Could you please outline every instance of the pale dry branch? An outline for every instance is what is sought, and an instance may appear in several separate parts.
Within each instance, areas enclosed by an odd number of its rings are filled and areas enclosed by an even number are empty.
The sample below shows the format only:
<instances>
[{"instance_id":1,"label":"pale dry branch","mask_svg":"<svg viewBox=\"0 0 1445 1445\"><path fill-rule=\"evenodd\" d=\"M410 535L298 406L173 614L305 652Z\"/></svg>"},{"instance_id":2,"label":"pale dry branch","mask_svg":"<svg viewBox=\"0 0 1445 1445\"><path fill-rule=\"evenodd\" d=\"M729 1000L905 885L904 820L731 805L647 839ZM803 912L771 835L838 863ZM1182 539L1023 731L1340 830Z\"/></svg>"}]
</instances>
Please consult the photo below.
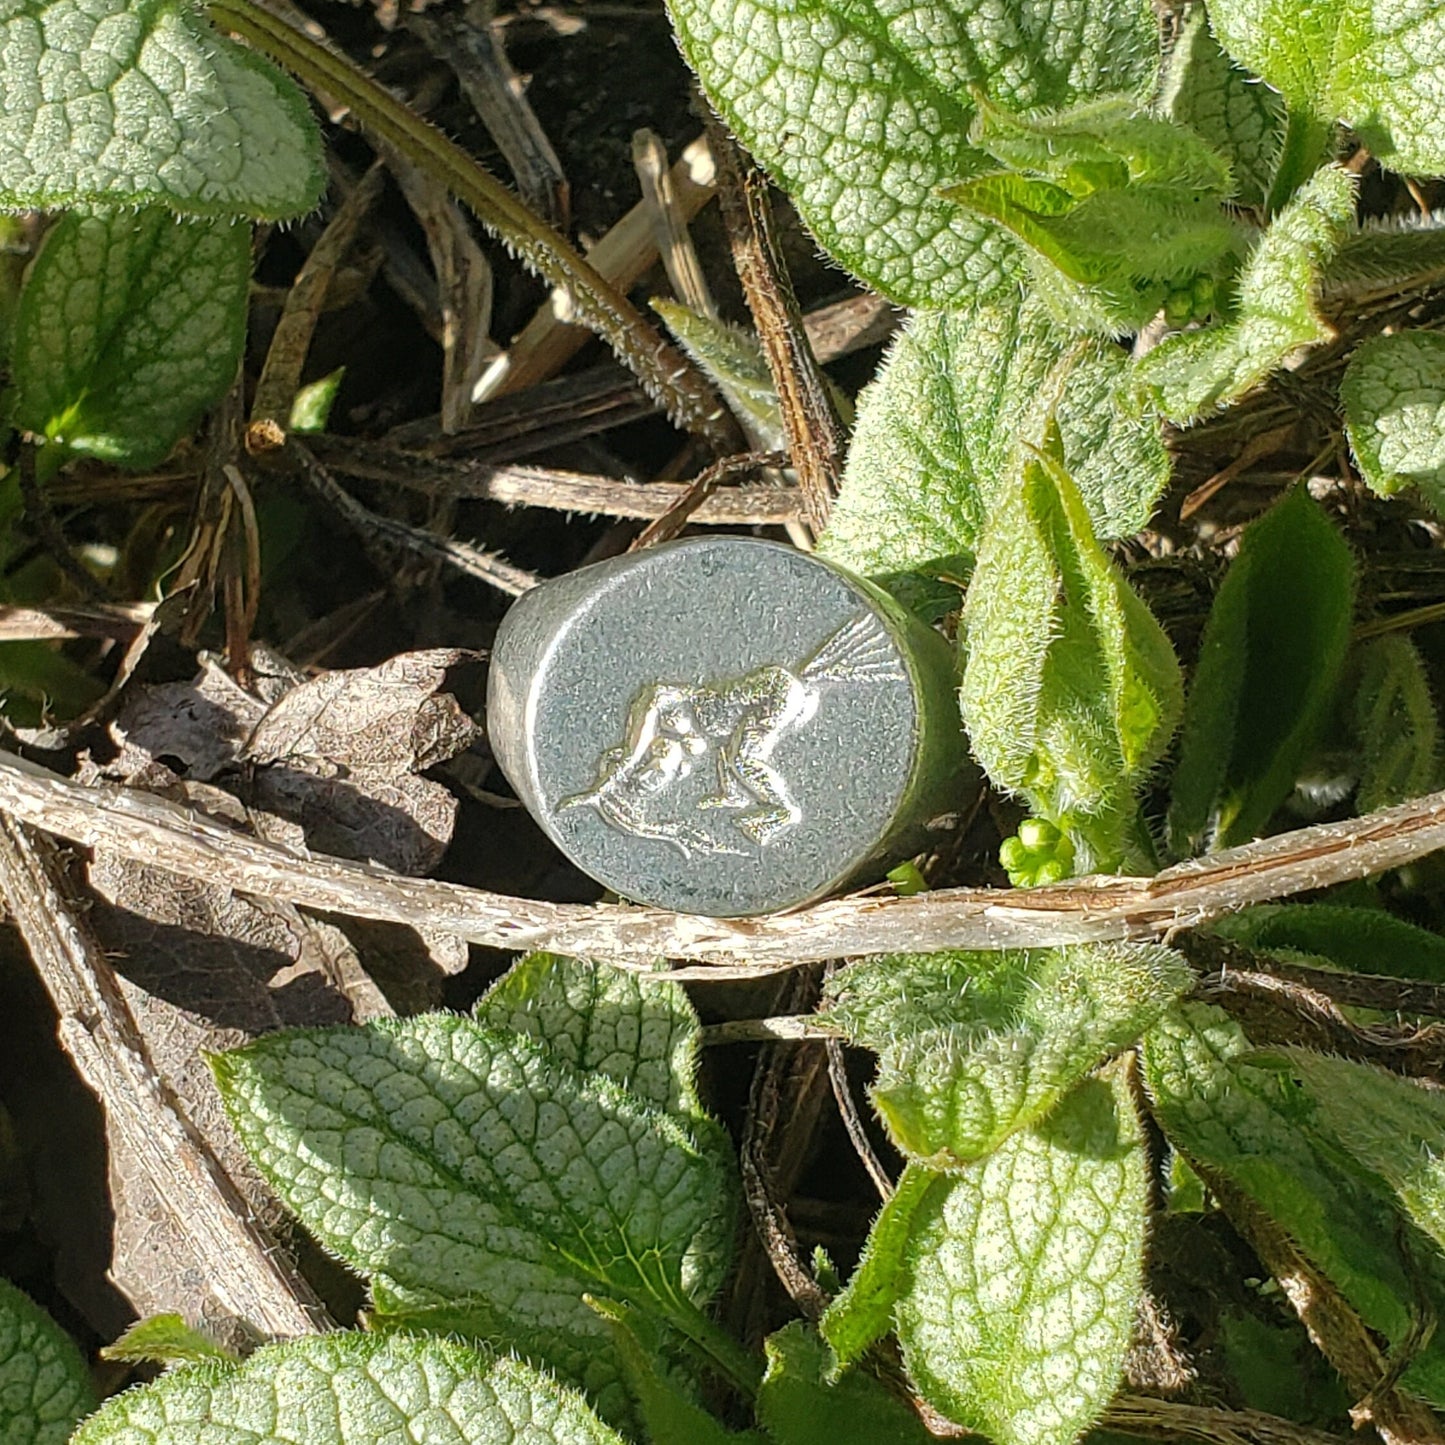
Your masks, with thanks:
<instances>
[{"instance_id":1,"label":"pale dry branch","mask_svg":"<svg viewBox=\"0 0 1445 1445\"><path fill-rule=\"evenodd\" d=\"M1176 866L1148 879L1099 877L1036 889L947 889L906 898L855 897L835 900L795 913L752 919L711 919L625 905L556 904L512 897L440 881L399 876L378 868L315 854L307 856L238 833L160 797L111 784L81 785L10 754L0 753L0 813L79 843L105 846L175 872L307 907L449 933L498 950L544 949L647 968L661 957L710 966L674 970L675 976L714 979L775 971L811 961L862 954L959 948L991 949L1155 937L1258 903L1379 873L1445 847L1445 792L1356 819L1317 825Z\"/></svg>"}]
</instances>

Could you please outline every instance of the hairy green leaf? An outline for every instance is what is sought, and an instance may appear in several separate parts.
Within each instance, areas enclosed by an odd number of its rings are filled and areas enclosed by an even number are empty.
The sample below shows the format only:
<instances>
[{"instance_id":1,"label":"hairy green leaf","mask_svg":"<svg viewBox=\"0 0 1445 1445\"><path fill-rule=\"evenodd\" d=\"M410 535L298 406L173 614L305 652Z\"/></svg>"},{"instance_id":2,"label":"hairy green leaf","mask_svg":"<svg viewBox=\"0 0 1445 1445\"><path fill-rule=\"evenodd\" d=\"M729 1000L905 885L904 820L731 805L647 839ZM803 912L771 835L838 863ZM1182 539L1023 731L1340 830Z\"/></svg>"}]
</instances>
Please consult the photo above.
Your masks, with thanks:
<instances>
[{"instance_id":1,"label":"hairy green leaf","mask_svg":"<svg viewBox=\"0 0 1445 1445\"><path fill-rule=\"evenodd\" d=\"M854 1441L875 1445L929 1445L936 1438L925 1428L914 1411L888 1391L873 1376L855 1371L830 1381L831 1359L826 1345L810 1328L797 1321L770 1335L764 1343L768 1368L757 1398L757 1416L776 1445L834 1445Z\"/></svg>"},{"instance_id":2,"label":"hairy green leaf","mask_svg":"<svg viewBox=\"0 0 1445 1445\"><path fill-rule=\"evenodd\" d=\"M1147 1166L1138 1119L1122 1078L1089 1080L1077 1087L1043 1125L1013 1135L999 1150L969 1170L937 1179L913 1215L895 1317L906 1366L923 1396L945 1415L1003 1445L1068 1445L1101 1414L1119 1383L1141 1286L1147 1198Z\"/></svg>"},{"instance_id":3,"label":"hairy green leaf","mask_svg":"<svg viewBox=\"0 0 1445 1445\"><path fill-rule=\"evenodd\" d=\"M1340 395L1345 410L1347 434L1363 478L1374 491L1387 496L1408 486L1417 486L1437 512L1445 510L1445 336L1433 332L1407 331L1369 339L1356 350L1341 382Z\"/></svg>"},{"instance_id":4,"label":"hairy green leaf","mask_svg":"<svg viewBox=\"0 0 1445 1445\"><path fill-rule=\"evenodd\" d=\"M1329 1158L1322 1157L1311 1129L1318 1116L1314 1100L1286 1071L1251 1063L1251 1045L1236 1023L1216 1007L1190 1003L1168 1015L1144 1038L1145 1077L1159 1122L1172 1143L1197 1165L1228 1177L1285 1229L1303 1252L1341 1291L1371 1327L1398 1341L1409 1327L1411 1288L1395 1246L1395 1233L1386 1208Z\"/></svg>"},{"instance_id":5,"label":"hairy green leaf","mask_svg":"<svg viewBox=\"0 0 1445 1445\"><path fill-rule=\"evenodd\" d=\"M1016 266L1009 244L986 223L967 218L937 194L940 187L978 172L982 158L967 142L975 88L1008 107L1024 111L1061 108L1094 96L1126 92L1142 101L1152 85L1157 61L1157 31L1148 7L1133 0L1008 0L996 5L956 0L930 5L881 6L870 0L824 0L802 8L786 0L674 0L670 8L684 53L724 118L794 200L814 234L839 262L885 295L913 306L957 307L995 295L1012 284Z\"/></svg>"},{"instance_id":6,"label":"hairy green leaf","mask_svg":"<svg viewBox=\"0 0 1445 1445\"><path fill-rule=\"evenodd\" d=\"M1235 198L1243 206L1263 207L1277 165L1284 134L1285 110L1280 94L1233 64L1210 32L1203 3L1191 4L1167 63L1158 109L1162 115L1191 129L1230 160Z\"/></svg>"},{"instance_id":7,"label":"hairy green leaf","mask_svg":"<svg viewBox=\"0 0 1445 1445\"><path fill-rule=\"evenodd\" d=\"M236 1362L239 1357L201 1331L190 1326L180 1314L165 1313L148 1317L133 1324L112 1344L101 1351L103 1358L131 1363L188 1364L214 1360Z\"/></svg>"},{"instance_id":8,"label":"hairy green leaf","mask_svg":"<svg viewBox=\"0 0 1445 1445\"><path fill-rule=\"evenodd\" d=\"M135 213L68 213L47 234L21 296L14 335L14 422L52 445L55 466L69 455L91 456L132 467L156 465L234 380L244 341L250 262L250 227L229 221L178 221L170 212L153 208Z\"/></svg>"},{"instance_id":9,"label":"hairy green leaf","mask_svg":"<svg viewBox=\"0 0 1445 1445\"><path fill-rule=\"evenodd\" d=\"M594 1415L579 1396L528 1365L510 1358L493 1359L456 1341L337 1332L265 1347L240 1365L208 1364L173 1371L158 1381L112 1398L76 1435L74 1445L346 1445L376 1445L382 1441L423 1440L448 1445L625 1445L624 1441Z\"/></svg>"},{"instance_id":10,"label":"hairy green leaf","mask_svg":"<svg viewBox=\"0 0 1445 1445\"><path fill-rule=\"evenodd\" d=\"M1135 382L1141 394L1169 419L1183 424L1244 395L1303 348L1331 339L1333 333L1316 311L1323 270L1340 247L1353 223L1355 181L1345 171L1332 166L1319 171L1269 225L1234 282L1236 293L1224 319L1202 329L1170 336L1135 363Z\"/></svg>"},{"instance_id":11,"label":"hairy green leaf","mask_svg":"<svg viewBox=\"0 0 1445 1445\"><path fill-rule=\"evenodd\" d=\"M967 1027L938 1028L914 1034L884 1048L872 1097L895 1143L907 1154L935 1168L954 1169L995 1150L1011 1134L1043 1118L1085 1075L1128 1046L1192 985L1194 976L1186 961L1172 950L1154 944L1083 944L1055 950L1030 993L1016 1028L979 1037Z\"/></svg>"},{"instance_id":12,"label":"hairy green leaf","mask_svg":"<svg viewBox=\"0 0 1445 1445\"><path fill-rule=\"evenodd\" d=\"M1341 906L1324 903L1261 904L1210 923L1209 931L1251 947L1315 955L1337 966L1359 972L1445 982L1445 938L1377 908Z\"/></svg>"},{"instance_id":13,"label":"hairy green leaf","mask_svg":"<svg viewBox=\"0 0 1445 1445\"><path fill-rule=\"evenodd\" d=\"M1354 595L1354 568L1348 547L1332 523L1300 486L1248 528L1211 609L1188 701L1169 814L1170 843L1178 856L1240 843L1258 835L1293 788L1301 766L1328 713L1349 647Z\"/></svg>"},{"instance_id":14,"label":"hairy green leaf","mask_svg":"<svg viewBox=\"0 0 1445 1445\"><path fill-rule=\"evenodd\" d=\"M648 1105L695 1119L704 1113L695 1085L700 1043L700 1025L684 990L677 983L601 963L541 952L522 957L477 1003L472 1017L483 1027L528 1035L560 1062L582 1072L603 1074Z\"/></svg>"},{"instance_id":15,"label":"hairy green leaf","mask_svg":"<svg viewBox=\"0 0 1445 1445\"><path fill-rule=\"evenodd\" d=\"M1420 1229L1445 1251L1445 1095L1374 1066L1297 1049L1287 1051L1291 1069L1303 1082L1317 1105L1319 1123L1362 1166L1383 1178L1396 1193L1406 1213Z\"/></svg>"},{"instance_id":16,"label":"hairy green leaf","mask_svg":"<svg viewBox=\"0 0 1445 1445\"><path fill-rule=\"evenodd\" d=\"M1400 634L1387 634L1363 643L1357 650L1358 673L1352 705L1352 728L1361 770L1355 797L1361 813L1397 804L1431 791L1439 777L1439 722L1423 660L1411 640Z\"/></svg>"},{"instance_id":17,"label":"hairy green leaf","mask_svg":"<svg viewBox=\"0 0 1445 1445\"><path fill-rule=\"evenodd\" d=\"M11 0L0 12L0 207L47 209L90 204L107 207L160 205L185 215L279 219L302 215L320 200L325 178L318 129L298 89L264 59L216 34L197 7L168 0Z\"/></svg>"},{"instance_id":18,"label":"hairy green leaf","mask_svg":"<svg viewBox=\"0 0 1445 1445\"><path fill-rule=\"evenodd\" d=\"M1323 271L1321 298L1331 310L1351 311L1367 300L1425 289L1445 279L1445 213L1437 211L1426 217L1369 218L1347 239Z\"/></svg>"},{"instance_id":19,"label":"hairy green leaf","mask_svg":"<svg viewBox=\"0 0 1445 1445\"><path fill-rule=\"evenodd\" d=\"M1056 435L1049 448L1026 463L1019 490L989 516L963 615L961 710L975 754L996 785L1026 796L1034 812L1070 835L1085 869L1114 870L1127 855L1135 790L1168 744L1180 714L1182 687L1177 661L1161 628L1096 542L1079 492L1057 456Z\"/></svg>"},{"instance_id":20,"label":"hairy green leaf","mask_svg":"<svg viewBox=\"0 0 1445 1445\"><path fill-rule=\"evenodd\" d=\"M0 1279L0 1440L26 1445L65 1445L78 1421L95 1405L94 1394L86 1364L74 1343L44 1311L10 1283Z\"/></svg>"},{"instance_id":21,"label":"hairy green leaf","mask_svg":"<svg viewBox=\"0 0 1445 1445\"><path fill-rule=\"evenodd\" d=\"M1353 127L1372 153L1393 169L1431 174L1445 171L1445 10L1431 3L1401 3L1397 0L1313 0L1304 8L1295 0L1209 0L1209 15L1218 39L1235 59L1280 91L1291 109L1323 123L1342 121Z\"/></svg>"},{"instance_id":22,"label":"hairy green leaf","mask_svg":"<svg viewBox=\"0 0 1445 1445\"><path fill-rule=\"evenodd\" d=\"M1129 536L1145 525L1171 471L1155 418L1125 414L1116 397L1130 367L1125 352L1107 341L1068 334L1038 302L1015 298L953 314L925 312L911 316L876 381L863 394L838 502L819 550L854 570L875 577L914 571L965 576L973 561L987 514L1019 481L1022 441L1041 445L1050 415L1062 434L1064 454L1099 537Z\"/></svg>"},{"instance_id":23,"label":"hairy green leaf","mask_svg":"<svg viewBox=\"0 0 1445 1445\"><path fill-rule=\"evenodd\" d=\"M1228 164L1219 153L1186 128L1109 103L1089 103L1064 111L1026 119L982 101L971 134L974 144L1008 169L984 174L947 187L942 193L967 209L999 223L1023 245L1037 289L1067 325L1111 334L1135 330L1157 312L1172 287L1200 275L1212 276L1241 247L1243 232L1219 204L1233 189Z\"/></svg>"},{"instance_id":24,"label":"hairy green leaf","mask_svg":"<svg viewBox=\"0 0 1445 1445\"><path fill-rule=\"evenodd\" d=\"M525 1036L486 1029L467 1019L434 1015L349 1028L272 1035L212 1063L242 1144L281 1197L325 1246L369 1278L383 1313L453 1306L505 1323L523 1338L606 1337L605 1326L581 1301L587 1291L633 1301L671 1320L693 1323L693 1305L716 1290L731 1247L733 1180L717 1149L700 1147L689 1128L598 1075L580 1075Z\"/></svg>"}]
</instances>

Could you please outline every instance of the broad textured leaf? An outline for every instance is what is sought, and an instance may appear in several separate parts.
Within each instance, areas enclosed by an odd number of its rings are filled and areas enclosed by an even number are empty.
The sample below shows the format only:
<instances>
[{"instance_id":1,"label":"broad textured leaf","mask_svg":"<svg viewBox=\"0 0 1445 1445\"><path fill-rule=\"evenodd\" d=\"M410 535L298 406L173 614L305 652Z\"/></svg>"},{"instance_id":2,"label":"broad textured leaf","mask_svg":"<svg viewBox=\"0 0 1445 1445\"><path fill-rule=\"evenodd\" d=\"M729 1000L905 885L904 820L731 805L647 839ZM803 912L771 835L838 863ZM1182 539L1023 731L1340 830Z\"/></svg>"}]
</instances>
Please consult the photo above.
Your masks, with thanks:
<instances>
[{"instance_id":1,"label":"broad textured leaf","mask_svg":"<svg viewBox=\"0 0 1445 1445\"><path fill-rule=\"evenodd\" d=\"M521 959L476 1004L473 1016L482 1027L527 1034L563 1064L582 1072L603 1074L647 1104L671 1113L700 1117L704 1111L695 1086L701 1028L686 994L679 984L601 963L538 952Z\"/></svg>"},{"instance_id":2,"label":"broad textured leaf","mask_svg":"<svg viewBox=\"0 0 1445 1445\"><path fill-rule=\"evenodd\" d=\"M794 200L816 237L841 264L884 294L913 306L959 307L1012 286L1017 266L1009 244L986 223L966 217L937 194L940 187L977 172L982 158L967 142L975 87L1012 110L1058 109L1090 97L1123 92L1144 100L1157 66L1157 31L1148 7L1133 0L1012 0L997 5L951 0L929 5L881 5L872 0L823 0L803 8L788 0L673 0L671 10L684 53L724 118Z\"/></svg>"},{"instance_id":3,"label":"broad textured leaf","mask_svg":"<svg viewBox=\"0 0 1445 1445\"><path fill-rule=\"evenodd\" d=\"M1354 128L1373 154L1392 169L1432 174L1445 171L1445 10L1427 0L1313 0L1305 7L1296 0L1209 0L1209 14L1217 37L1235 59L1280 91L1291 109L1323 122L1343 121Z\"/></svg>"},{"instance_id":4,"label":"broad textured leaf","mask_svg":"<svg viewBox=\"0 0 1445 1445\"><path fill-rule=\"evenodd\" d=\"M272 1035L213 1063L240 1139L284 1202L328 1248L370 1279L383 1312L475 1304L478 1311L512 1323L522 1337L589 1334L605 1339L605 1327L580 1300L585 1291L617 1296L674 1318L717 1288L731 1246L733 1181L715 1150L701 1150L684 1124L623 1091L609 1079L567 1069L527 1037L485 1029L466 1019L436 1015L350 1028Z\"/></svg>"},{"instance_id":5,"label":"broad textured leaf","mask_svg":"<svg viewBox=\"0 0 1445 1445\"><path fill-rule=\"evenodd\" d=\"M1169 814L1169 836L1177 856L1243 842L1260 833L1294 786L1301 766L1330 708L1349 646L1354 596L1354 566L1347 544L1319 506L1299 486L1247 529L1210 612L1188 701Z\"/></svg>"},{"instance_id":6,"label":"broad textured leaf","mask_svg":"<svg viewBox=\"0 0 1445 1445\"><path fill-rule=\"evenodd\" d=\"M1168 337L1135 364L1135 380L1141 394L1172 420L1183 424L1244 395L1301 349L1331 339L1334 333L1316 311L1323 270L1339 249L1353 222L1355 182L1340 168L1329 167L1317 172L1272 222L1245 263L1235 282L1236 292L1229 315L1209 327Z\"/></svg>"},{"instance_id":7,"label":"broad textured leaf","mask_svg":"<svg viewBox=\"0 0 1445 1445\"><path fill-rule=\"evenodd\" d=\"M1196 1164L1227 1176L1287 1231L1304 1254L1339 1288L1369 1326L1398 1341L1409 1327L1411 1288L1395 1245L1396 1231L1383 1200L1372 1196L1332 1159L1321 1156L1311 1130L1319 1115L1311 1097L1286 1071L1250 1063L1250 1041L1229 1017L1213 1006L1192 1003L1167 1016L1144 1039L1145 1076L1156 1115L1171 1142Z\"/></svg>"},{"instance_id":8,"label":"broad textured leaf","mask_svg":"<svg viewBox=\"0 0 1445 1445\"><path fill-rule=\"evenodd\" d=\"M764 1343L767 1370L757 1398L756 1413L775 1445L834 1445L855 1441L869 1445L930 1445L936 1438L924 1427L917 1414L870 1375L854 1371L830 1381L831 1359L826 1345L810 1328L797 1321L770 1335Z\"/></svg>"},{"instance_id":9,"label":"broad textured leaf","mask_svg":"<svg viewBox=\"0 0 1445 1445\"><path fill-rule=\"evenodd\" d=\"M1363 478L1374 491L1387 496L1409 486L1417 486L1437 512L1445 510L1445 336L1433 332L1407 331L1369 339L1356 350L1341 382L1340 395L1345 411L1347 434Z\"/></svg>"},{"instance_id":10,"label":"broad textured leaf","mask_svg":"<svg viewBox=\"0 0 1445 1445\"><path fill-rule=\"evenodd\" d=\"M935 1168L954 1169L993 1151L1011 1134L1041 1119L1088 1073L1128 1046L1192 985L1194 976L1185 960L1171 949L1149 944L1081 945L1056 950L1028 998L1017 1028L980 1037L960 1026L918 1033L884 1048L872 1097L895 1143L907 1154Z\"/></svg>"},{"instance_id":11,"label":"broad textured leaf","mask_svg":"<svg viewBox=\"0 0 1445 1445\"><path fill-rule=\"evenodd\" d=\"M1039 982L1059 966L1061 950L1036 949L877 955L860 959L835 972L825 983L825 1017L856 1045L878 1051L918 1033L946 1027L968 1027L979 1033L1016 1027L1031 1001L1048 995Z\"/></svg>"},{"instance_id":12,"label":"broad textured leaf","mask_svg":"<svg viewBox=\"0 0 1445 1445\"><path fill-rule=\"evenodd\" d=\"M1122 1078L1082 1083L1041 1126L1014 1135L995 1153L962 1174L937 1179L914 1214L894 1317L907 1369L924 1397L947 1416L1003 1445L1068 1445L1104 1411L1120 1380L1141 1284L1147 1208L1147 1165L1139 1123Z\"/></svg>"},{"instance_id":13,"label":"broad textured leaf","mask_svg":"<svg viewBox=\"0 0 1445 1445\"><path fill-rule=\"evenodd\" d=\"M1317 955L1338 967L1361 972L1445 982L1445 938L1377 908L1341 906L1324 903L1257 905L1211 923L1208 930L1251 947Z\"/></svg>"},{"instance_id":14,"label":"broad textured leaf","mask_svg":"<svg viewBox=\"0 0 1445 1445\"><path fill-rule=\"evenodd\" d=\"M1134 791L1167 746L1180 715L1182 686L1177 660L1162 629L1096 542L1079 492L1054 452L1026 462L1020 488L989 517L963 613L961 708L973 750L995 785L1026 796L1034 812L1070 835L1086 871L1118 868L1127 852Z\"/></svg>"},{"instance_id":15,"label":"broad textured leaf","mask_svg":"<svg viewBox=\"0 0 1445 1445\"><path fill-rule=\"evenodd\" d=\"M1445 1097L1438 1091L1373 1066L1292 1048L1287 1052L1291 1069L1302 1080L1317 1106L1319 1123L1361 1165L1382 1177L1397 1194L1407 1215L1445 1251Z\"/></svg>"},{"instance_id":16,"label":"broad textured leaf","mask_svg":"<svg viewBox=\"0 0 1445 1445\"><path fill-rule=\"evenodd\" d=\"M59 457L84 455L137 468L157 464L234 380L244 341L250 258L250 227L229 221L179 221L167 211L153 208L136 213L68 213L47 235L21 295L14 336L15 424L45 438Z\"/></svg>"},{"instance_id":17,"label":"broad textured leaf","mask_svg":"<svg viewBox=\"0 0 1445 1445\"><path fill-rule=\"evenodd\" d=\"M133 1363L150 1363L166 1365L189 1364L216 1360L236 1362L239 1357L205 1333L190 1326L179 1313L152 1315L133 1324L112 1344L101 1351L103 1358Z\"/></svg>"},{"instance_id":18,"label":"broad textured leaf","mask_svg":"<svg viewBox=\"0 0 1445 1445\"><path fill-rule=\"evenodd\" d=\"M19 1290L0 1279L0 1439L18 1445L65 1445L78 1422L95 1404L88 1368L75 1344L46 1313Z\"/></svg>"},{"instance_id":19,"label":"broad textured leaf","mask_svg":"<svg viewBox=\"0 0 1445 1445\"><path fill-rule=\"evenodd\" d=\"M1020 442L1042 443L1045 424L1052 413L1062 436L1065 456L1099 537L1128 536L1145 526L1171 471L1155 418L1125 414L1116 398L1130 368L1125 352L1108 341L1068 334L1038 303L1014 298L954 314L923 312L909 318L880 374L862 396L840 494L819 551L863 574L885 577L914 570L967 576L988 513L1017 482L1022 462Z\"/></svg>"},{"instance_id":20,"label":"broad textured leaf","mask_svg":"<svg viewBox=\"0 0 1445 1445\"><path fill-rule=\"evenodd\" d=\"M1364 642L1357 650L1357 676L1350 718L1359 761L1359 781L1356 791L1357 809L1362 813L1397 804L1431 791L1439 777L1439 722L1424 662L1414 644L1402 634L1389 634Z\"/></svg>"},{"instance_id":21,"label":"broad textured leaf","mask_svg":"<svg viewBox=\"0 0 1445 1445\"><path fill-rule=\"evenodd\" d=\"M594 1415L579 1396L521 1361L490 1357L461 1344L439 1339L337 1333L265 1347L238 1366L210 1364L174 1371L158 1381L114 1397L76 1433L74 1445L377 1445L383 1441L427 1441L429 1445L627 1445Z\"/></svg>"},{"instance_id":22,"label":"broad textured leaf","mask_svg":"<svg viewBox=\"0 0 1445 1445\"><path fill-rule=\"evenodd\" d=\"M168 0L9 0L0 10L0 207L47 209L89 204L109 207L160 205L182 214L280 219L302 215L320 200L325 178L318 128L297 88L264 59L216 34L197 7Z\"/></svg>"},{"instance_id":23,"label":"broad textured leaf","mask_svg":"<svg viewBox=\"0 0 1445 1445\"><path fill-rule=\"evenodd\" d=\"M1278 93L1233 64L1210 32L1203 3L1191 6L1168 59L1158 108L1161 114L1193 130L1230 159L1236 199L1243 206L1262 207L1274 174L1284 134L1285 107Z\"/></svg>"}]
</instances>

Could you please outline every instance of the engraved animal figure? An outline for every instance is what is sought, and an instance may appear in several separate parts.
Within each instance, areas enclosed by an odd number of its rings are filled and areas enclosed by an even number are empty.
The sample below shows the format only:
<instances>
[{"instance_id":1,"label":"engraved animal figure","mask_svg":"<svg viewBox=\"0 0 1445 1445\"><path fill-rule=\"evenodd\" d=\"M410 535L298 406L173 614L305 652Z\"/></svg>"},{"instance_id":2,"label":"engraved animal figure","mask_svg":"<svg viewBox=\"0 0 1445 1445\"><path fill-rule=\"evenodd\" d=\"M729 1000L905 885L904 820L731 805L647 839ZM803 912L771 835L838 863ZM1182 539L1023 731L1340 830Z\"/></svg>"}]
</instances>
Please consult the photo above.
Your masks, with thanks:
<instances>
[{"instance_id":1,"label":"engraved animal figure","mask_svg":"<svg viewBox=\"0 0 1445 1445\"><path fill-rule=\"evenodd\" d=\"M877 618L867 612L837 630L797 669L766 663L743 676L699 684L660 682L643 686L631 703L622 744L603 753L593 787L561 800L558 811L587 805L618 830L670 842L689 858L694 852L743 854L750 851L728 835L678 811L736 810L732 821L737 832L757 847L765 847L801 820L803 814L771 756L782 736L814 718L825 684L901 679L902 673L889 638ZM711 789L689 804L677 802L679 786L701 768L711 768Z\"/></svg>"}]
</instances>

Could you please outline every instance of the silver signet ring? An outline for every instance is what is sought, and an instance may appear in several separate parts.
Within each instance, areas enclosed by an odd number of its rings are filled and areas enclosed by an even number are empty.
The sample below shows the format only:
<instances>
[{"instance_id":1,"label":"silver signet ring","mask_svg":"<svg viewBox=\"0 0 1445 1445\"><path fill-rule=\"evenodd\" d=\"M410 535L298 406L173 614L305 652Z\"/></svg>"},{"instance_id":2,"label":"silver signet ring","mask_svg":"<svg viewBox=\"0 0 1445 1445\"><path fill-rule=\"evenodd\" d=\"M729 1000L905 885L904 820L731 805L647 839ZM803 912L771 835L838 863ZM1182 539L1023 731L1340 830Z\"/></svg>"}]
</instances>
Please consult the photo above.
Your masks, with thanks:
<instances>
[{"instance_id":1,"label":"silver signet ring","mask_svg":"<svg viewBox=\"0 0 1445 1445\"><path fill-rule=\"evenodd\" d=\"M490 747L517 794L556 844L579 868L624 898L687 913L728 918L777 912L816 900L917 850L927 821L957 809L965 759L949 644L878 589L832 564L780 544L727 535L681 540L583 568L525 593L502 621L491 657L487 711Z\"/></svg>"}]
</instances>

